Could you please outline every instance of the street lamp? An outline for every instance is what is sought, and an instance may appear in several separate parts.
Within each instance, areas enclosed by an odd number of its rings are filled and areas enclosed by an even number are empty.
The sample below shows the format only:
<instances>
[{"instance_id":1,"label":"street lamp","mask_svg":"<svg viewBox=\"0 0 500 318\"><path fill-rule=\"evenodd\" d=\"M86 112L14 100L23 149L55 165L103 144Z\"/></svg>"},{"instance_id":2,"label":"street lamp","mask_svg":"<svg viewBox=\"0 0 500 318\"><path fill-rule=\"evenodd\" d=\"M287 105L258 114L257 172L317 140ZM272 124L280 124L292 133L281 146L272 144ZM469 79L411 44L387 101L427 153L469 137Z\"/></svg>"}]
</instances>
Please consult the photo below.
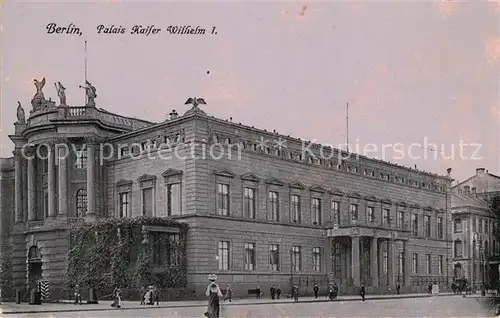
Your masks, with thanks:
<instances>
[{"instance_id":1,"label":"street lamp","mask_svg":"<svg viewBox=\"0 0 500 318\"><path fill-rule=\"evenodd\" d=\"M293 286L293 268L294 264L293 259L293 248L290 248L290 261L291 259L290 268L290 289L292 292Z\"/></svg>"}]
</instances>

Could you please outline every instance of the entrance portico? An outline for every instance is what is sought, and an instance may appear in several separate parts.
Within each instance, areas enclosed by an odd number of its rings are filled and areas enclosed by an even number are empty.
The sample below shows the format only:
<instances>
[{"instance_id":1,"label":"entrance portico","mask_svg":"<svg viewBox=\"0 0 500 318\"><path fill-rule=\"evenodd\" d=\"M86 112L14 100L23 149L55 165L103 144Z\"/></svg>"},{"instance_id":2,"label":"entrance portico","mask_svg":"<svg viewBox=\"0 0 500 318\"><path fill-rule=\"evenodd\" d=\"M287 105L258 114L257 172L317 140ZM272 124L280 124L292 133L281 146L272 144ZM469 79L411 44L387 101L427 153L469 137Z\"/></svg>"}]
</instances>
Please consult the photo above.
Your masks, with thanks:
<instances>
[{"instance_id":1,"label":"entrance portico","mask_svg":"<svg viewBox=\"0 0 500 318\"><path fill-rule=\"evenodd\" d=\"M336 228L327 230L328 245L331 252L329 256L328 269L330 279L343 285L358 287L363 283L374 288L381 286L394 287L398 280L401 286L410 286L411 258L408 245L409 234L402 231L392 231L388 230L358 227L349 228Z\"/></svg>"}]
</instances>

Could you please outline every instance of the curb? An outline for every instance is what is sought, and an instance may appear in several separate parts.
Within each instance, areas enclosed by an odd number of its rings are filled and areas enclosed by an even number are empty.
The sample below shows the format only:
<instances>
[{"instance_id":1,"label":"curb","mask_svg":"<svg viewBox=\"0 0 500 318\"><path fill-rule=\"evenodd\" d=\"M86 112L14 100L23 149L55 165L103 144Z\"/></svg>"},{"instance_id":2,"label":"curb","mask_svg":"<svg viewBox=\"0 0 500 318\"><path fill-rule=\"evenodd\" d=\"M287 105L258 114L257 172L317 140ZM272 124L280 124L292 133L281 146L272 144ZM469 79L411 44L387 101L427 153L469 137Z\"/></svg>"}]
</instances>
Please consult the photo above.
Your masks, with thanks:
<instances>
[{"instance_id":1,"label":"curb","mask_svg":"<svg viewBox=\"0 0 500 318\"><path fill-rule=\"evenodd\" d=\"M173 308L206 307L207 304L177 305L173 304L171 305L134 307L121 307L120 309L114 308L91 308L87 309L83 308L79 309L70 309L48 310L26 311L1 311L5 315L39 313L52 313L56 312L60 313L69 312L81 312L104 311L129 310L141 310L157 308ZM366 297L364 301L377 300L403 299L414 298L426 298L442 296L440 297L454 296L449 294L439 295L434 295L422 294L424 295L419 295L392 297L382 297L380 296ZM224 306L253 306L258 305L281 304L295 304L295 302L291 301L271 301L251 303L224 303ZM332 301L325 299L300 300L296 303L315 303L356 301L361 302L363 301L359 298L351 298L347 299L339 299Z\"/></svg>"}]
</instances>

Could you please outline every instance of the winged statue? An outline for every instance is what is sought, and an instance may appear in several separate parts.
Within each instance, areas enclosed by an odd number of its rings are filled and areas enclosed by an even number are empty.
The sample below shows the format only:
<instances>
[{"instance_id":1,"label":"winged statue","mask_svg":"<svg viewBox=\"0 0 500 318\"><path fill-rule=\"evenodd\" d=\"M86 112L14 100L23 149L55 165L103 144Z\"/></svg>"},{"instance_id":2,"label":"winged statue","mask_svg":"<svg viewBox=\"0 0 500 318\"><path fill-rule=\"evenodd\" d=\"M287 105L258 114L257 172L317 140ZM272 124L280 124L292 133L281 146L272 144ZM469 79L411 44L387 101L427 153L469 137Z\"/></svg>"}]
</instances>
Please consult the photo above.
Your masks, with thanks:
<instances>
[{"instance_id":1,"label":"winged statue","mask_svg":"<svg viewBox=\"0 0 500 318\"><path fill-rule=\"evenodd\" d=\"M188 99L185 103L185 105L191 104L195 107L197 107L199 105L206 105L206 103L204 99L202 98L198 98L194 97L192 98L188 98Z\"/></svg>"},{"instance_id":2,"label":"winged statue","mask_svg":"<svg viewBox=\"0 0 500 318\"><path fill-rule=\"evenodd\" d=\"M56 87L57 93L60 99L60 104L62 105L66 105L66 97L65 92L66 88L60 83L62 82L56 82L58 83L54 83L55 87Z\"/></svg>"},{"instance_id":3,"label":"winged statue","mask_svg":"<svg viewBox=\"0 0 500 318\"><path fill-rule=\"evenodd\" d=\"M34 79L34 84L37 90L37 94L38 94L42 93L42 90L45 85L46 81L45 77L40 81L39 81L36 79Z\"/></svg>"}]
</instances>

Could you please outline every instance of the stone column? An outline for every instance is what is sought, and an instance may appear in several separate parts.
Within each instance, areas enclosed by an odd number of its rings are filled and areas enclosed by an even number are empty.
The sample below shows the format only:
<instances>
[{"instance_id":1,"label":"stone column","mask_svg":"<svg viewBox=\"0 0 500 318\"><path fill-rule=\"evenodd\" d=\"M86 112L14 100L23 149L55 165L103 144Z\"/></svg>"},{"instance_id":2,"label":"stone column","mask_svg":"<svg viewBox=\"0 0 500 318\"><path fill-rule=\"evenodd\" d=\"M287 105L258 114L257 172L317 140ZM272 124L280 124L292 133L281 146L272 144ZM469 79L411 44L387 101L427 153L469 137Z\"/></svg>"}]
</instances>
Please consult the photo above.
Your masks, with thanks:
<instances>
[{"instance_id":1,"label":"stone column","mask_svg":"<svg viewBox=\"0 0 500 318\"><path fill-rule=\"evenodd\" d=\"M394 239L389 239L387 242L387 246L388 264L387 272L388 278L388 285L393 287L394 283L394 266L393 262L394 258L393 256L394 248Z\"/></svg>"},{"instance_id":2,"label":"stone column","mask_svg":"<svg viewBox=\"0 0 500 318\"><path fill-rule=\"evenodd\" d=\"M354 236L352 237L351 238L351 255L352 263L351 261L352 271L353 285L356 286L360 286L360 237L358 236Z\"/></svg>"},{"instance_id":3,"label":"stone column","mask_svg":"<svg viewBox=\"0 0 500 318\"><path fill-rule=\"evenodd\" d=\"M89 216L95 216L95 178L96 174L95 163L95 144L93 140L88 140L86 145L87 149L87 210L85 214Z\"/></svg>"},{"instance_id":4,"label":"stone column","mask_svg":"<svg viewBox=\"0 0 500 318\"><path fill-rule=\"evenodd\" d=\"M36 190L35 159L35 154L31 149L26 152L27 162L27 169L28 197L28 221L36 221Z\"/></svg>"},{"instance_id":5,"label":"stone column","mask_svg":"<svg viewBox=\"0 0 500 318\"><path fill-rule=\"evenodd\" d=\"M48 217L56 217L55 194L56 194L55 183L55 155L53 146L51 143L48 150Z\"/></svg>"},{"instance_id":6,"label":"stone column","mask_svg":"<svg viewBox=\"0 0 500 318\"><path fill-rule=\"evenodd\" d=\"M15 170L15 223L19 223L24 221L23 204L23 198L22 191L23 193L22 170L22 151L19 149L14 150Z\"/></svg>"},{"instance_id":7,"label":"stone column","mask_svg":"<svg viewBox=\"0 0 500 318\"><path fill-rule=\"evenodd\" d=\"M371 286L374 287L378 287L379 276L378 269L378 238L376 237L372 237L371 239L371 243L370 247L371 249L370 254L371 262L370 267L371 279L372 283Z\"/></svg>"},{"instance_id":8,"label":"stone column","mask_svg":"<svg viewBox=\"0 0 500 318\"><path fill-rule=\"evenodd\" d=\"M67 215L68 205L68 179L67 181L68 174L67 167L68 157L70 153L69 151L69 147L66 142L62 142L57 144L58 162L58 208L58 215L63 216Z\"/></svg>"},{"instance_id":9,"label":"stone column","mask_svg":"<svg viewBox=\"0 0 500 318\"><path fill-rule=\"evenodd\" d=\"M410 253L409 247L409 243L406 239L404 242L403 240L404 248L403 246L404 252L404 269L403 273L404 277L404 285L406 286L410 286L411 282L412 262L412 256Z\"/></svg>"}]
</instances>

